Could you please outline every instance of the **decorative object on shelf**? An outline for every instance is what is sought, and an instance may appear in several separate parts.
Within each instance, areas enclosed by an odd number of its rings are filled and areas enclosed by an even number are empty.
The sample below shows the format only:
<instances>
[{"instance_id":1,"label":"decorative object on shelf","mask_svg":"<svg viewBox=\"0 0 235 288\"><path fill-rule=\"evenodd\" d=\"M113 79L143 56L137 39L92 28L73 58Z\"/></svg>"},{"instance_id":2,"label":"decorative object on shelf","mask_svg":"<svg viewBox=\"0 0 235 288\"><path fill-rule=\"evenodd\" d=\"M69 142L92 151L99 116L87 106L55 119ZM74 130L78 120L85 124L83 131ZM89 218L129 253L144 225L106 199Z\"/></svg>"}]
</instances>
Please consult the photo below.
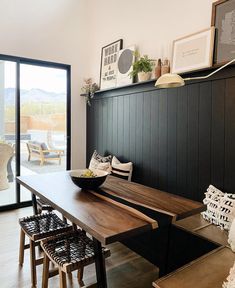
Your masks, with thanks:
<instances>
[{"instance_id":1,"label":"decorative object on shelf","mask_svg":"<svg viewBox=\"0 0 235 288\"><path fill-rule=\"evenodd\" d=\"M190 35L179 39L173 42L173 52L171 73L182 73L196 70L211 67L213 60L213 51L214 41L215 27L210 28Z\"/></svg>"},{"instance_id":2,"label":"decorative object on shelf","mask_svg":"<svg viewBox=\"0 0 235 288\"><path fill-rule=\"evenodd\" d=\"M123 41L124 40L120 39L110 44L105 46L102 48L101 57L100 79L100 89L103 89L112 88L116 86L117 74L117 64L119 53L119 52L122 48L123 44Z\"/></svg>"},{"instance_id":3,"label":"decorative object on shelf","mask_svg":"<svg viewBox=\"0 0 235 288\"><path fill-rule=\"evenodd\" d=\"M166 58L165 58L161 66L161 75L160 76L170 72L170 61Z\"/></svg>"},{"instance_id":4,"label":"decorative object on shelf","mask_svg":"<svg viewBox=\"0 0 235 288\"><path fill-rule=\"evenodd\" d=\"M155 67L155 78L158 79L161 75L161 69L162 63L160 57L157 62L157 65Z\"/></svg>"},{"instance_id":5,"label":"decorative object on shelf","mask_svg":"<svg viewBox=\"0 0 235 288\"><path fill-rule=\"evenodd\" d=\"M88 79L84 79L85 84L84 85L82 88L82 93L83 91L85 98L86 96L86 101L89 106L91 106L91 102L90 101L94 96L94 94L99 88L97 84L92 82L92 78L86 78Z\"/></svg>"},{"instance_id":6,"label":"decorative object on shelf","mask_svg":"<svg viewBox=\"0 0 235 288\"><path fill-rule=\"evenodd\" d=\"M235 15L235 0L219 0L221 1L214 2L212 8L212 13L211 26L215 26L216 30L215 43L214 64L223 64L229 61L235 57L235 33L234 35L235 27L235 23L234 19Z\"/></svg>"},{"instance_id":7,"label":"decorative object on shelf","mask_svg":"<svg viewBox=\"0 0 235 288\"><path fill-rule=\"evenodd\" d=\"M151 79L152 72L155 60L151 59L146 55L140 56L139 52L135 50L134 54L136 58L136 61L133 63L132 68L133 69L130 73L130 76L134 77L138 76L138 80L139 82L146 81Z\"/></svg>"},{"instance_id":8,"label":"decorative object on shelf","mask_svg":"<svg viewBox=\"0 0 235 288\"><path fill-rule=\"evenodd\" d=\"M227 66L235 62L235 59L234 59L229 62L225 64L209 74L208 75L195 77L183 78L179 75L178 74L168 73L161 76L155 83L155 87L160 88L173 88L180 87L185 85L185 81L193 80L197 80L206 79L210 77Z\"/></svg>"},{"instance_id":9,"label":"decorative object on shelf","mask_svg":"<svg viewBox=\"0 0 235 288\"><path fill-rule=\"evenodd\" d=\"M117 86L121 86L128 85L132 83L133 83L133 77L130 77L130 74L132 70L132 64L134 63L135 59L134 53L135 49L135 45L130 47L119 51L119 54L117 66Z\"/></svg>"}]
</instances>

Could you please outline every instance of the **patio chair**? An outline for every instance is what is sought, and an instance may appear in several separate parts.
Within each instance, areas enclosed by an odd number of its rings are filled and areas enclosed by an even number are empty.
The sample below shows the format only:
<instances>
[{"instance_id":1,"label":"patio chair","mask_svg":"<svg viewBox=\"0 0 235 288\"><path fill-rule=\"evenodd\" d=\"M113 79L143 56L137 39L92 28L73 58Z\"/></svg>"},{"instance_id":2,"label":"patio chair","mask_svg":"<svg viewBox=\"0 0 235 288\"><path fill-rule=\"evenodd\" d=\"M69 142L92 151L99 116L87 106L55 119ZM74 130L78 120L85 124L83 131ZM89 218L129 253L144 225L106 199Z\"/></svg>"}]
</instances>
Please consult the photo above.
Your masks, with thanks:
<instances>
[{"instance_id":1,"label":"patio chair","mask_svg":"<svg viewBox=\"0 0 235 288\"><path fill-rule=\"evenodd\" d=\"M61 154L63 154L64 153L60 150L53 149L49 149L46 144L42 142L33 141L29 141L25 144L27 144L28 152L29 153L28 157L28 161L30 161L32 157L37 158L40 160L40 165L42 166L46 160L58 160L60 165L61 163Z\"/></svg>"},{"instance_id":2,"label":"patio chair","mask_svg":"<svg viewBox=\"0 0 235 288\"><path fill-rule=\"evenodd\" d=\"M5 143L0 143L0 190L4 190L9 188L9 185L7 175L7 168L8 162L13 155L14 154L14 150L12 146Z\"/></svg>"}]
</instances>

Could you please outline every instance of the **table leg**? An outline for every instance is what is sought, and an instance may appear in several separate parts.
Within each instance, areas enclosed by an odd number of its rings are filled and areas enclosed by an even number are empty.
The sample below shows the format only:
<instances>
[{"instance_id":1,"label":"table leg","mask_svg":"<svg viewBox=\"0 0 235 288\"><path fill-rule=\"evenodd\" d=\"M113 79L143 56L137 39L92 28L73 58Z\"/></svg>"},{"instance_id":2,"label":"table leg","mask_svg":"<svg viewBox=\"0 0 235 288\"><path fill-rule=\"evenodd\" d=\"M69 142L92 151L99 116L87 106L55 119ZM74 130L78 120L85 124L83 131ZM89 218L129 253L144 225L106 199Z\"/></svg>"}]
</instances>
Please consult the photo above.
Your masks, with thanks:
<instances>
[{"instance_id":1,"label":"table leg","mask_svg":"<svg viewBox=\"0 0 235 288\"><path fill-rule=\"evenodd\" d=\"M97 287L100 288L107 288L106 270L105 267L105 260L102 252L102 248L101 244L98 240L93 237L94 248L95 256L96 275L97 277Z\"/></svg>"},{"instance_id":2,"label":"table leg","mask_svg":"<svg viewBox=\"0 0 235 288\"><path fill-rule=\"evenodd\" d=\"M36 195L34 194L32 194L32 202L34 214L37 215L38 213L37 206Z\"/></svg>"}]
</instances>

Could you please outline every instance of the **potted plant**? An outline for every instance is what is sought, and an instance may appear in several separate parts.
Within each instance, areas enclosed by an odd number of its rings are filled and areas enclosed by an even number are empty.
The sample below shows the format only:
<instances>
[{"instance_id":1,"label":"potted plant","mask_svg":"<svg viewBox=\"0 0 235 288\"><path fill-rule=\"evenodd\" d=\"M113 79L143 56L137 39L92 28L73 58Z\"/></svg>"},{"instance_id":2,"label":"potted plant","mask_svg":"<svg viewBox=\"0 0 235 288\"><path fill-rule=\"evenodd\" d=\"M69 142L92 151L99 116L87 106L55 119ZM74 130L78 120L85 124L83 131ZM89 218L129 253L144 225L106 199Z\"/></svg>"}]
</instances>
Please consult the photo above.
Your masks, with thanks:
<instances>
[{"instance_id":1,"label":"potted plant","mask_svg":"<svg viewBox=\"0 0 235 288\"><path fill-rule=\"evenodd\" d=\"M88 79L84 79L84 84L82 88L83 95L82 93L81 95L86 97L86 101L89 106L91 106L91 102L90 102L91 100L94 96L94 94L99 88L97 84L92 82L92 78L86 78Z\"/></svg>"},{"instance_id":2,"label":"potted plant","mask_svg":"<svg viewBox=\"0 0 235 288\"><path fill-rule=\"evenodd\" d=\"M135 50L134 54L136 58L136 60L132 66L133 68L132 73L131 71L130 76L134 77L138 76L138 80L139 82L146 81L151 79L152 70L155 62L155 60L151 59L149 59L147 55L140 56L139 52Z\"/></svg>"}]
</instances>

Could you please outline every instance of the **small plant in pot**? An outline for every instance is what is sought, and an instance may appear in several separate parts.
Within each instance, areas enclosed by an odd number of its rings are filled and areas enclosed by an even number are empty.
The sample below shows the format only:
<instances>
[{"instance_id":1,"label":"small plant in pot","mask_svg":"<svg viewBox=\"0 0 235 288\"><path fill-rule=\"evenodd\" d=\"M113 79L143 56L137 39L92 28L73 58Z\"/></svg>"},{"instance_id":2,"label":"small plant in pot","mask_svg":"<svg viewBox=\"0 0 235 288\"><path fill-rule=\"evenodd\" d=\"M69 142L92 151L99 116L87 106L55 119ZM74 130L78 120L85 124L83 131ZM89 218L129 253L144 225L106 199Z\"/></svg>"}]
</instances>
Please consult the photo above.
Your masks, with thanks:
<instances>
[{"instance_id":1,"label":"small plant in pot","mask_svg":"<svg viewBox=\"0 0 235 288\"><path fill-rule=\"evenodd\" d=\"M136 58L136 60L132 66L133 68L132 73L131 71L130 76L134 77L138 76L138 80L139 82L146 81L151 79L152 70L155 63L155 60L151 59L149 59L147 55L140 56L139 52L135 50L134 54Z\"/></svg>"},{"instance_id":2,"label":"small plant in pot","mask_svg":"<svg viewBox=\"0 0 235 288\"><path fill-rule=\"evenodd\" d=\"M85 79L84 80L84 84L82 88L82 92L85 94L82 94L86 97L86 101L89 106L91 106L91 100L94 96L95 92L99 89L98 85L95 83L93 83L92 78L87 78Z\"/></svg>"}]
</instances>

